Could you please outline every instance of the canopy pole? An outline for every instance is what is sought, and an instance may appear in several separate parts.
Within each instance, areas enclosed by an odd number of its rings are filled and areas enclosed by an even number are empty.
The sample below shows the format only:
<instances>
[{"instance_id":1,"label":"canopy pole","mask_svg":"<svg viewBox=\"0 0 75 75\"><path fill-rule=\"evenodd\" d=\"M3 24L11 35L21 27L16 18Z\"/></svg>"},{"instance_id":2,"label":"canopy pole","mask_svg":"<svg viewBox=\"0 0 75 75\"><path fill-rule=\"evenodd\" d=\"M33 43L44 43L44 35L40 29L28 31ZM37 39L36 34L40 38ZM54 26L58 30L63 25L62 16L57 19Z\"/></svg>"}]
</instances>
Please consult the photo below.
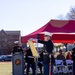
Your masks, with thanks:
<instances>
[{"instance_id":1,"label":"canopy pole","mask_svg":"<svg viewBox=\"0 0 75 75\"><path fill-rule=\"evenodd\" d=\"M67 51L67 43L64 43L64 44L66 48L66 53Z\"/></svg>"}]
</instances>

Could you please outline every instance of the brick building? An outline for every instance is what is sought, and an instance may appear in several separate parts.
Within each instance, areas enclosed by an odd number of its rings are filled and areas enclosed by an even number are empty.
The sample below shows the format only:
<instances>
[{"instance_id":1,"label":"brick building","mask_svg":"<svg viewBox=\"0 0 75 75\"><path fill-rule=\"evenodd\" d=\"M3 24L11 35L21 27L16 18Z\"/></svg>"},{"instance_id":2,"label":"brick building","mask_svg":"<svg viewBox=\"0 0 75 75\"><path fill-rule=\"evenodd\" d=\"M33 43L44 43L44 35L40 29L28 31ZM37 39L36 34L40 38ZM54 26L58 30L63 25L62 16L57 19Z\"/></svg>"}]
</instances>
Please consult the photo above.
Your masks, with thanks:
<instances>
[{"instance_id":1,"label":"brick building","mask_svg":"<svg viewBox=\"0 0 75 75\"><path fill-rule=\"evenodd\" d=\"M20 31L4 31L3 28L0 32L0 55L9 54L11 54L11 51L14 44L14 41L19 41L21 36L20 33Z\"/></svg>"}]
</instances>

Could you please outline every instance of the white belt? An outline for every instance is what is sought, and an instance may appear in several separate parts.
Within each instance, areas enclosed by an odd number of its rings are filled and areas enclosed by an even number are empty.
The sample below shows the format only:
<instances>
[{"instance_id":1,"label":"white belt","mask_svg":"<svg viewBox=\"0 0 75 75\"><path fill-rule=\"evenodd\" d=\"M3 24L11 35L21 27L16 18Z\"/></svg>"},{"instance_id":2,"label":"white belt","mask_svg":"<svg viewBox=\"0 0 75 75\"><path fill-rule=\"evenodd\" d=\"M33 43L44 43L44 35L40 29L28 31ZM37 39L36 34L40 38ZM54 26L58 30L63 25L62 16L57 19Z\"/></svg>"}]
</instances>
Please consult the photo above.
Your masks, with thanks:
<instances>
[{"instance_id":1,"label":"white belt","mask_svg":"<svg viewBox=\"0 0 75 75\"><path fill-rule=\"evenodd\" d=\"M28 58L35 58L32 56L28 56Z\"/></svg>"}]
</instances>

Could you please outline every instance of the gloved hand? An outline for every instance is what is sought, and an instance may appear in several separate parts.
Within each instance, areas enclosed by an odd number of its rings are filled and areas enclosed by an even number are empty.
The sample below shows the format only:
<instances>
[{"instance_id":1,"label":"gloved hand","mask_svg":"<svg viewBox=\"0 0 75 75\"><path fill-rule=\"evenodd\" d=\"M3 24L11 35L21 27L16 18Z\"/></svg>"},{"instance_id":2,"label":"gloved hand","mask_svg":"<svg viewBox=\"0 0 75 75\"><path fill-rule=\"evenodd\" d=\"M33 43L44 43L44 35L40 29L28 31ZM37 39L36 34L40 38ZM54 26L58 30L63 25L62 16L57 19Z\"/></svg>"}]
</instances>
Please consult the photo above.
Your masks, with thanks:
<instances>
[{"instance_id":1,"label":"gloved hand","mask_svg":"<svg viewBox=\"0 0 75 75\"><path fill-rule=\"evenodd\" d=\"M31 38L27 41L33 41L33 38Z\"/></svg>"},{"instance_id":2,"label":"gloved hand","mask_svg":"<svg viewBox=\"0 0 75 75\"><path fill-rule=\"evenodd\" d=\"M38 39L32 38L31 38L27 41L31 41L38 42Z\"/></svg>"},{"instance_id":3,"label":"gloved hand","mask_svg":"<svg viewBox=\"0 0 75 75\"><path fill-rule=\"evenodd\" d=\"M38 42L38 39L33 39L34 42Z\"/></svg>"}]
</instances>

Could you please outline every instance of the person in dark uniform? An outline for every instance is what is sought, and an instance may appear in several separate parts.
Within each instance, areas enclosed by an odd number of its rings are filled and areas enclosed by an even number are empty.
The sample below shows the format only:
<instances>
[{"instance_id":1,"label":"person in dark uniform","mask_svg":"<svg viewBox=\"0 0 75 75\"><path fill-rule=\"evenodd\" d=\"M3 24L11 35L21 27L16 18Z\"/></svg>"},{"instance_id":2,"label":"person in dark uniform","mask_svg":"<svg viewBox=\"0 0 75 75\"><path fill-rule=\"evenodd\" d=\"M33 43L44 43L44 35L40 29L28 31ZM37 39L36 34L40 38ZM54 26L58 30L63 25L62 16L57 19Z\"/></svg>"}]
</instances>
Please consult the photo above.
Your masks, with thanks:
<instances>
[{"instance_id":1,"label":"person in dark uniform","mask_svg":"<svg viewBox=\"0 0 75 75\"><path fill-rule=\"evenodd\" d=\"M75 45L74 48L72 50L72 54L73 66L73 75L75 75Z\"/></svg>"},{"instance_id":2,"label":"person in dark uniform","mask_svg":"<svg viewBox=\"0 0 75 75\"><path fill-rule=\"evenodd\" d=\"M12 49L12 69L13 67L12 71L12 75L23 75L24 73L24 55L23 50L19 41L15 41L14 43L14 47ZM19 68L20 68L20 69L19 70Z\"/></svg>"},{"instance_id":3,"label":"person in dark uniform","mask_svg":"<svg viewBox=\"0 0 75 75\"><path fill-rule=\"evenodd\" d=\"M38 42L44 44L44 48L43 57L44 71L44 75L49 75L50 67L49 66L51 65L49 65L51 57L49 57L53 50L54 46L52 40L51 42L51 37L52 37L51 33L47 32L45 32L44 37L44 41L40 40L38 40Z\"/></svg>"},{"instance_id":4,"label":"person in dark uniform","mask_svg":"<svg viewBox=\"0 0 75 75\"><path fill-rule=\"evenodd\" d=\"M31 49L30 48L26 50L26 58L27 66L26 71L26 75L29 75L29 70L31 66L32 69L32 75L35 75L35 69L36 69L34 57L32 55Z\"/></svg>"},{"instance_id":5,"label":"person in dark uniform","mask_svg":"<svg viewBox=\"0 0 75 75\"><path fill-rule=\"evenodd\" d=\"M51 40L52 34L48 32L45 32L44 35L44 41L39 39L31 39L29 40L33 40L39 43L44 44L44 48L43 57L44 71L44 75L49 75L49 70L50 72L49 65L51 57L50 59L49 57L53 50L54 46L52 41Z\"/></svg>"},{"instance_id":6,"label":"person in dark uniform","mask_svg":"<svg viewBox=\"0 0 75 75\"><path fill-rule=\"evenodd\" d=\"M12 52L13 54L17 52L23 53L23 50L21 46L20 45L19 41L15 41L14 44L15 44L12 50Z\"/></svg>"}]
</instances>

